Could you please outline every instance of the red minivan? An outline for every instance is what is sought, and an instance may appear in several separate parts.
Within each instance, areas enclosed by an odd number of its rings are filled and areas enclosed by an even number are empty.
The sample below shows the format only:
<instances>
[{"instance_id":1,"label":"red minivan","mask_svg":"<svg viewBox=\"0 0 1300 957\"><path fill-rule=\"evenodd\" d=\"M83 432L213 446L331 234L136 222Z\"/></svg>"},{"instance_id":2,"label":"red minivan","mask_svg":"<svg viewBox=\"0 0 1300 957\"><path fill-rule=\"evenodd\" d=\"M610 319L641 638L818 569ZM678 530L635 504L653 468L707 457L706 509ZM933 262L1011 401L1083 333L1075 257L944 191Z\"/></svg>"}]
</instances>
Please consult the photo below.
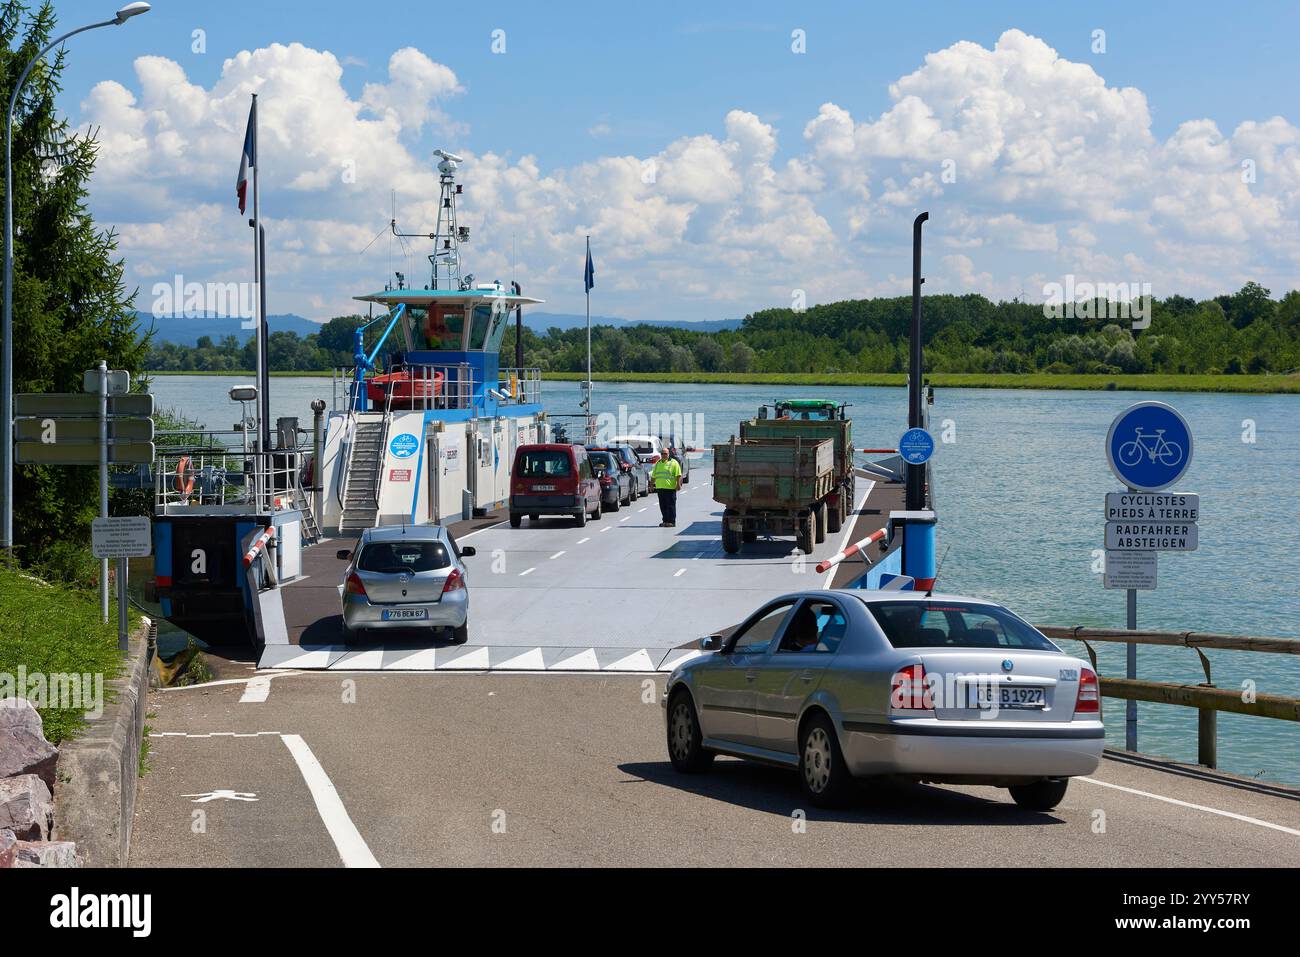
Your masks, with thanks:
<instances>
[{"instance_id":1,"label":"red minivan","mask_svg":"<svg viewBox=\"0 0 1300 957\"><path fill-rule=\"evenodd\" d=\"M581 445L565 444L532 444L520 446L517 450L511 476L511 493L509 503L510 527L519 528L525 514L534 522L542 515L568 515L574 517L579 526L585 525L587 518L597 519L601 517L601 488L599 480L594 473L585 448Z\"/></svg>"}]
</instances>

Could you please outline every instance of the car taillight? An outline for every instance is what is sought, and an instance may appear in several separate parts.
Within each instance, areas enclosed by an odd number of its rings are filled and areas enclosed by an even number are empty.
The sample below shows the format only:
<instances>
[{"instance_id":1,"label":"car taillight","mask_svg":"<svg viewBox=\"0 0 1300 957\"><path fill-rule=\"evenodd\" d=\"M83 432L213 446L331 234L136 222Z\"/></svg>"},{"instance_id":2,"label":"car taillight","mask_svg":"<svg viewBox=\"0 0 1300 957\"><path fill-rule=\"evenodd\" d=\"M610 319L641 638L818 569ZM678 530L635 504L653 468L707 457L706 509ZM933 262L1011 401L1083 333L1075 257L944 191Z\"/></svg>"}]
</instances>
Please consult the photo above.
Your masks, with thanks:
<instances>
[{"instance_id":1,"label":"car taillight","mask_svg":"<svg viewBox=\"0 0 1300 957\"><path fill-rule=\"evenodd\" d=\"M897 710L933 710L934 705L932 693L926 686L926 674L923 664L917 663L900 669L893 675L890 700L892 707Z\"/></svg>"},{"instance_id":2,"label":"car taillight","mask_svg":"<svg viewBox=\"0 0 1300 957\"><path fill-rule=\"evenodd\" d=\"M358 574L354 572L348 578L346 582L346 593L366 597L366 591L363 583Z\"/></svg>"},{"instance_id":3,"label":"car taillight","mask_svg":"<svg viewBox=\"0 0 1300 957\"><path fill-rule=\"evenodd\" d=\"M451 592L464 589L465 585L464 578L459 569L453 569L446 579L442 592L445 595Z\"/></svg>"},{"instance_id":4,"label":"car taillight","mask_svg":"<svg viewBox=\"0 0 1300 957\"><path fill-rule=\"evenodd\" d=\"M1086 713L1096 714L1100 712L1100 701L1099 682L1096 673L1090 669L1085 667L1081 671L1075 708L1075 714Z\"/></svg>"}]
</instances>

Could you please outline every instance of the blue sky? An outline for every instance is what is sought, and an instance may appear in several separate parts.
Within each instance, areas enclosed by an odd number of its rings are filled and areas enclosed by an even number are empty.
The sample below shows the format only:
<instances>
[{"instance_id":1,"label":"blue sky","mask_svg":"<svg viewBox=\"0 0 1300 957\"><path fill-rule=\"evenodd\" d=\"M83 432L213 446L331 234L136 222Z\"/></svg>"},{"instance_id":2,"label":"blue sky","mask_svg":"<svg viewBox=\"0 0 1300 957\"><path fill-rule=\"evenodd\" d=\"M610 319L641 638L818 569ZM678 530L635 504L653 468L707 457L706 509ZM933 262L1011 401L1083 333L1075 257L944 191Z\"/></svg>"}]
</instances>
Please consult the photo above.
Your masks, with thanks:
<instances>
[{"instance_id":1,"label":"blue sky","mask_svg":"<svg viewBox=\"0 0 1300 957\"><path fill-rule=\"evenodd\" d=\"M644 319L665 309L686 319L724 318L781 301L803 282L814 301L892 291L906 268L907 184L944 159L934 135L889 140L873 125L899 104L889 87L924 67L927 56L965 41L991 52L1008 29L1021 31L1065 61L1095 70L1107 91L1140 90L1142 108L1099 125L1081 101L1078 136L1105 138L1122 167L1126 135L1153 158L1131 176L1126 193L1057 205L1047 181L1025 188L1014 135L964 189L918 184L916 202L933 208L937 287L1007 296L1079 269L1153 281L1158 295L1176 291L1208 294L1252 278L1299 285L1297 259L1225 209L1219 245L1186 220L1204 191L1205 149L1217 150L1241 124L1283 117L1288 129L1267 138L1274 152L1266 208L1270 229L1285 233L1294 222L1290 129L1295 125L1296 62L1291 46L1300 29L1300 5L1180 3L1029 4L1025 3L835 4L539 4L447 5L376 0L355 7L329 2L159 2L143 18L73 40L61 103L75 122L100 125L109 151L117 112L87 99L106 80L140 96L137 57L171 59L194 87L216 93L234 54L295 43L338 59L342 93L360 103L368 84L396 83L389 57L408 46L455 74L456 92L432 95L437 115L421 122L403 107L394 143L426 167L429 149L441 145L500 162L501 186L490 191L503 208L531 209L548 176L559 176L570 193L600 180L599 164L630 156L668 172L695 138L708 137L735 163L752 143L730 112L752 115L775 140L761 162L807 203L783 221L741 170L739 189L664 185L663 202L684 211L673 216L609 181L567 208L551 207L549 233L511 220L517 255L554 308L574 311L581 300L581 251L573 271L578 296L560 283L577 233L593 230L602 280L626 273L626 283L606 285L602 312ZM240 146L235 137L220 177L196 163L186 183L168 171L166 193L141 204L112 172L92 201L99 217L123 228L128 259L150 223L165 232L178 229L176 205L227 202ZM305 246L327 196L303 194L292 203L304 252L273 288L273 309L322 317L346 304L336 257L323 249L313 266ZM806 130L827 103L852 119L858 152L837 159L870 172L862 181L835 169ZM396 165L345 216L358 233L382 228L388 188L419 189ZM1016 85L1008 115L1069 97L1068 78L1053 86ZM917 87L942 128L958 129L962 107L943 115L951 75ZM66 26L111 14L113 5L81 1L56 5ZM1230 177L1259 143L1248 137L1221 150L1219 175ZM652 249L630 220L654 222L654 233L677 239L679 250ZM535 157L537 184L509 186L508 171L525 156ZM1211 121L1195 147L1169 147L1187 123ZM1178 264L1203 243L1198 289L1171 288L1194 280ZM499 269L510 240L484 236L484 260ZM383 263L346 270L365 286L382 284ZM144 285L168 271L154 247L138 280ZM761 234L765 224L777 251L788 234L792 248L764 262ZM262 188L269 208L285 211L269 169ZM806 54L791 53L791 30L806 30ZM1273 248L1268 263L1227 247ZM195 29L205 30L206 53L191 52ZM1050 226L1057 235L1027 242L1024 233ZM505 55L490 50L496 29L505 30ZM1249 212L1226 191L1225 206L1250 220ZM1105 30L1105 54L1092 52L1096 29ZM1162 166L1173 164L1172 186L1158 186ZM1088 251L1082 256L1065 236L1070 229ZM465 168L467 191L475 188L474 162ZM175 268L193 275L198 261L178 261ZM711 281L740 292L702 292ZM489 226L495 211L469 209ZM652 310L644 300L650 289L662 297ZM139 133L152 143L161 126Z\"/></svg>"}]
</instances>

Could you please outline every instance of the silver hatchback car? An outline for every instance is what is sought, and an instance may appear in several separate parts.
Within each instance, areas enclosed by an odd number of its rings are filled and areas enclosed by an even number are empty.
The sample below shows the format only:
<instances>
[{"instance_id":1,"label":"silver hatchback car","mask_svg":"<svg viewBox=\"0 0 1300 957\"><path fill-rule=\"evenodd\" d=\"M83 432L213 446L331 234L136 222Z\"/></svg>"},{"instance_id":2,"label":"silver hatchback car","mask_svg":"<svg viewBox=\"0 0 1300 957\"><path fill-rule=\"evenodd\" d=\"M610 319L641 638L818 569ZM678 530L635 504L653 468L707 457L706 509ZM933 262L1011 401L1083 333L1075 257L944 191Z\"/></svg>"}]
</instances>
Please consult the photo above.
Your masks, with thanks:
<instances>
[{"instance_id":1,"label":"silver hatchback car","mask_svg":"<svg viewBox=\"0 0 1300 957\"><path fill-rule=\"evenodd\" d=\"M461 558L475 555L474 547L459 548L450 533L441 526L423 525L415 526L383 526L365 530L353 549L338 550L337 558L349 561L341 591L344 640L350 642L365 630L429 628L449 631L452 643L464 643L468 637L468 571Z\"/></svg>"},{"instance_id":2,"label":"silver hatchback car","mask_svg":"<svg viewBox=\"0 0 1300 957\"><path fill-rule=\"evenodd\" d=\"M668 678L665 695L668 752L674 768L685 773L705 770L718 752L797 769L807 799L818 805L839 803L857 777L886 776L936 783L982 784L1008 788L1019 806L1049 811L1064 798L1069 777L1091 773L1098 766L1104 742L1098 677L1086 662L1066 654L1033 627L1000 605L980 599L906 592L842 590L804 592L784 596L761 607L724 640L715 634L701 642L705 653L685 661Z\"/></svg>"}]
</instances>

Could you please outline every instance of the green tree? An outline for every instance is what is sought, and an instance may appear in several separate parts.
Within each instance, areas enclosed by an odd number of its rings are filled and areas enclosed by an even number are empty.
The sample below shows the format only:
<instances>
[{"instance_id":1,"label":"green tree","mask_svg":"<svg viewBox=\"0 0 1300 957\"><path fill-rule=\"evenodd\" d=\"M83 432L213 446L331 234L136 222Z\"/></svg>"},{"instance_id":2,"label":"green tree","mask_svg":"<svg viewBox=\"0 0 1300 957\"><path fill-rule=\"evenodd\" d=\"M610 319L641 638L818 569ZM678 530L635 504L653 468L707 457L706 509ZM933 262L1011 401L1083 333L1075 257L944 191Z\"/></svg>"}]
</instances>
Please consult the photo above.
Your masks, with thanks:
<instances>
[{"instance_id":1,"label":"green tree","mask_svg":"<svg viewBox=\"0 0 1300 957\"><path fill-rule=\"evenodd\" d=\"M80 392L83 372L104 358L110 367L140 372L148 345L139 338L133 291L126 290L115 232L97 227L86 208L87 187L98 151L93 136L73 131L55 104L67 52L60 49L34 67L16 105L13 122L14 296L14 392ZM15 537L29 559L54 540L87 537L89 523L97 511L96 472L90 468L22 466L15 475ZM56 33L56 17L51 3L43 3L34 12L24 3L8 0L0 6L0 98L6 104L23 68Z\"/></svg>"}]
</instances>

